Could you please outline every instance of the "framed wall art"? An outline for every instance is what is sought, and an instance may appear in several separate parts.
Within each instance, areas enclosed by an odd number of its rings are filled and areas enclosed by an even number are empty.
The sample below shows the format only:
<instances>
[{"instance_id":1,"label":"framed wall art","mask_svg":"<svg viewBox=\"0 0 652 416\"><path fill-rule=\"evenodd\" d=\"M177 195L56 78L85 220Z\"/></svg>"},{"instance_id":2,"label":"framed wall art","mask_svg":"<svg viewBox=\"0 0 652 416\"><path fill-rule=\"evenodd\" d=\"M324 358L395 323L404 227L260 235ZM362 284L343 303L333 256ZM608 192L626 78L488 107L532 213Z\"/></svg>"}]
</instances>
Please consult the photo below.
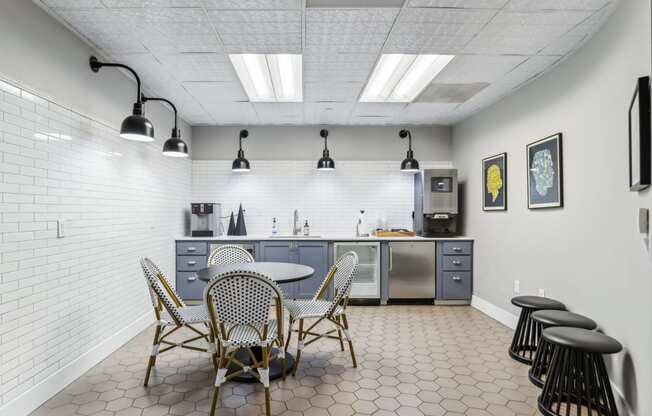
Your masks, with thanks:
<instances>
[{"instance_id":1,"label":"framed wall art","mask_svg":"<svg viewBox=\"0 0 652 416\"><path fill-rule=\"evenodd\" d=\"M649 77L642 77L637 80L637 84L630 105L628 114L629 124L628 144L629 148L629 187L630 191L639 191L645 189L650 185L652 172L651 167L651 156L652 156L650 120L650 92Z\"/></svg>"},{"instance_id":2,"label":"framed wall art","mask_svg":"<svg viewBox=\"0 0 652 416\"><path fill-rule=\"evenodd\" d=\"M562 158L562 133L556 134L531 143L526 146L527 164L528 209L563 207L563 181Z\"/></svg>"},{"instance_id":3,"label":"framed wall art","mask_svg":"<svg viewBox=\"0 0 652 416\"><path fill-rule=\"evenodd\" d=\"M482 167L483 173L482 177L483 199L483 211L505 211L507 208L507 153L502 153L482 159Z\"/></svg>"}]
</instances>

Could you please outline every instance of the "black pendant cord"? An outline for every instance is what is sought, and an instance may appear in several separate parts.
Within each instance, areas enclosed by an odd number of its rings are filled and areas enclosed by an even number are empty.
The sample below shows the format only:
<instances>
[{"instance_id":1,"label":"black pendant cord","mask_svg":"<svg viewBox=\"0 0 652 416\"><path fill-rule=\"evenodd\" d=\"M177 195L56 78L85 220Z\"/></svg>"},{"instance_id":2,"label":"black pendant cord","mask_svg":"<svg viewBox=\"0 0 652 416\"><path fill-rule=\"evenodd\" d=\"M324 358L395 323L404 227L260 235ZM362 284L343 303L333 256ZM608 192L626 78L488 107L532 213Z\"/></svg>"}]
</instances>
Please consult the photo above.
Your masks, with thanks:
<instances>
[{"instance_id":1,"label":"black pendant cord","mask_svg":"<svg viewBox=\"0 0 652 416\"><path fill-rule=\"evenodd\" d=\"M174 113L174 120L173 137L179 137L178 123L177 125L178 119L178 112L176 106L172 102L167 99L159 97L148 97L141 93L141 99L144 104L148 101L161 101L167 103L172 109Z\"/></svg>"},{"instance_id":2,"label":"black pendant cord","mask_svg":"<svg viewBox=\"0 0 652 416\"><path fill-rule=\"evenodd\" d=\"M324 138L324 145L323 156L325 157L329 157L329 151L327 146L328 142L327 141L328 135L328 131L324 129L323 128L320 132L320 136Z\"/></svg>"},{"instance_id":3,"label":"black pendant cord","mask_svg":"<svg viewBox=\"0 0 652 416\"><path fill-rule=\"evenodd\" d=\"M100 68L105 67L116 67L125 69L129 71L134 77L137 83L137 103L140 104L142 103L141 96L141 82L140 78L134 69L124 64L116 63L112 63L100 62L96 56L90 56L89 63L90 67L93 72L98 72Z\"/></svg>"},{"instance_id":4,"label":"black pendant cord","mask_svg":"<svg viewBox=\"0 0 652 416\"><path fill-rule=\"evenodd\" d=\"M408 130L401 130L399 134L400 137L403 138L407 137L408 139L408 148L407 157L409 158L413 158L413 152L411 142L411 132Z\"/></svg>"},{"instance_id":5,"label":"black pendant cord","mask_svg":"<svg viewBox=\"0 0 652 416\"><path fill-rule=\"evenodd\" d=\"M239 143L238 158L240 158L244 159L244 152L242 148L242 141L243 139L248 137L248 131L246 130L241 130L239 134Z\"/></svg>"}]
</instances>

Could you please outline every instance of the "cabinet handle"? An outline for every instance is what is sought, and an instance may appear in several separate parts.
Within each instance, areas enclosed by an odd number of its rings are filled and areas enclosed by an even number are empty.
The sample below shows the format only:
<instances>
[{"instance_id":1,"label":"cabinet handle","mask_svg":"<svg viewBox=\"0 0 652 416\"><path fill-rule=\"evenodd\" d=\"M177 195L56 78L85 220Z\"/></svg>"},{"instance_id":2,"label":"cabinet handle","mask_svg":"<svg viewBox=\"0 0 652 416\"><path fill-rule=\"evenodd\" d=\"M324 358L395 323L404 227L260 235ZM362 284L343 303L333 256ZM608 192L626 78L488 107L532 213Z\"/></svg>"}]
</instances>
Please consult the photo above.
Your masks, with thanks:
<instances>
[{"instance_id":1,"label":"cabinet handle","mask_svg":"<svg viewBox=\"0 0 652 416\"><path fill-rule=\"evenodd\" d=\"M196 247L188 247L187 250L188 252L192 252L196 251Z\"/></svg>"},{"instance_id":2,"label":"cabinet handle","mask_svg":"<svg viewBox=\"0 0 652 416\"><path fill-rule=\"evenodd\" d=\"M460 276L452 276L452 280L456 281L460 281L462 280Z\"/></svg>"},{"instance_id":3,"label":"cabinet handle","mask_svg":"<svg viewBox=\"0 0 652 416\"><path fill-rule=\"evenodd\" d=\"M462 264L462 262L458 260L454 260L453 259L452 264L458 266Z\"/></svg>"},{"instance_id":4,"label":"cabinet handle","mask_svg":"<svg viewBox=\"0 0 652 416\"><path fill-rule=\"evenodd\" d=\"M190 276L186 279L189 281L193 281L197 280L197 276L195 275L191 276Z\"/></svg>"},{"instance_id":5,"label":"cabinet handle","mask_svg":"<svg viewBox=\"0 0 652 416\"><path fill-rule=\"evenodd\" d=\"M453 251L457 252L461 252L462 250L463 249L459 247L455 247L454 246Z\"/></svg>"},{"instance_id":6,"label":"cabinet handle","mask_svg":"<svg viewBox=\"0 0 652 416\"><path fill-rule=\"evenodd\" d=\"M196 263L196 261L188 261L187 264L190 265L195 265Z\"/></svg>"},{"instance_id":7,"label":"cabinet handle","mask_svg":"<svg viewBox=\"0 0 652 416\"><path fill-rule=\"evenodd\" d=\"M392 271L393 267L393 251L391 245L389 248L389 271Z\"/></svg>"}]
</instances>

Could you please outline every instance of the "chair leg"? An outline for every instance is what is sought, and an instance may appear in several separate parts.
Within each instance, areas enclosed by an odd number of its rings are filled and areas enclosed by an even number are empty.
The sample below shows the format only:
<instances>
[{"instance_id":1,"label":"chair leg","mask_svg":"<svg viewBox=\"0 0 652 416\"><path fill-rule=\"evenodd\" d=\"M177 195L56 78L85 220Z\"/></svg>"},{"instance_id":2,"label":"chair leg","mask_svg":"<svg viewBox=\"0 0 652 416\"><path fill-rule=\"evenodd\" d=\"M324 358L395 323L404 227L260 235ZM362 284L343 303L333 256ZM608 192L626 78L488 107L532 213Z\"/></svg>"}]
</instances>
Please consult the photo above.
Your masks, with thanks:
<instances>
[{"instance_id":1,"label":"chair leg","mask_svg":"<svg viewBox=\"0 0 652 416\"><path fill-rule=\"evenodd\" d=\"M338 327L337 331L339 339L340 346L340 350L343 351L344 351L344 347L342 333L341 329ZM341 324L341 320L339 316L336 317L337 322Z\"/></svg>"},{"instance_id":2,"label":"chair leg","mask_svg":"<svg viewBox=\"0 0 652 416\"><path fill-rule=\"evenodd\" d=\"M349 327L348 326L348 322L345 314L342 314L341 316L345 331L345 335L347 339L352 360L354 369L355 368L357 368L357 363L355 355L354 350L353 344L349 333L348 332Z\"/></svg>"},{"instance_id":3,"label":"chair leg","mask_svg":"<svg viewBox=\"0 0 652 416\"><path fill-rule=\"evenodd\" d=\"M269 379L269 361L270 351L271 347L265 347L263 350L263 366L265 375L263 381L262 379L265 389L265 406L266 416L271 416L270 400Z\"/></svg>"},{"instance_id":4,"label":"chair leg","mask_svg":"<svg viewBox=\"0 0 652 416\"><path fill-rule=\"evenodd\" d=\"M226 376L227 368L225 368L227 362L226 353L227 352L225 348L220 348L220 354L218 358L218 368L216 372L216 379L215 379L213 396L211 404L211 411L210 416L215 416L217 403L219 396L219 392L221 384L223 383Z\"/></svg>"},{"instance_id":5,"label":"chair leg","mask_svg":"<svg viewBox=\"0 0 652 416\"><path fill-rule=\"evenodd\" d=\"M304 333L303 335L304 320L300 318L299 323L299 328L297 346L297 352L296 354L294 367L292 373L293 377L296 376L296 371L297 371L301 355L301 350L303 349L303 345Z\"/></svg>"},{"instance_id":6,"label":"chair leg","mask_svg":"<svg viewBox=\"0 0 652 416\"><path fill-rule=\"evenodd\" d=\"M149 358L148 366L146 371L146 375L144 380L144 384L145 388L148 385L150 377L152 367L154 367L156 362L156 357L158 353L159 339L161 331L161 325L157 324L155 332L152 350L151 354Z\"/></svg>"},{"instance_id":7,"label":"chair leg","mask_svg":"<svg viewBox=\"0 0 652 416\"><path fill-rule=\"evenodd\" d=\"M289 347L292 331L294 321L290 318L288 328L289 326L287 339L285 345L285 350L287 351Z\"/></svg>"}]
</instances>

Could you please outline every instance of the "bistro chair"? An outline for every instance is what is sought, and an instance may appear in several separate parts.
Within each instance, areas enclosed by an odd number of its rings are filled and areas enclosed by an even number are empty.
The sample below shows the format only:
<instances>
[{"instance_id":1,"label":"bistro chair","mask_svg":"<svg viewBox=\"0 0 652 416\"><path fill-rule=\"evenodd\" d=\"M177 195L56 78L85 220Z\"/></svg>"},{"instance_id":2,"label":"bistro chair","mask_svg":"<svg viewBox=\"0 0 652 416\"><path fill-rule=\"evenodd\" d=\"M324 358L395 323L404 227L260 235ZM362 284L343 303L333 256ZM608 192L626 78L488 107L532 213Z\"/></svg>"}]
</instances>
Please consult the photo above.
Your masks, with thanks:
<instances>
[{"instance_id":1,"label":"bistro chair","mask_svg":"<svg viewBox=\"0 0 652 416\"><path fill-rule=\"evenodd\" d=\"M212 251L209 256L207 262L207 266L220 265L224 265L255 262L253 256L246 250L240 246L231 244L220 246Z\"/></svg>"},{"instance_id":2,"label":"bistro chair","mask_svg":"<svg viewBox=\"0 0 652 416\"><path fill-rule=\"evenodd\" d=\"M154 312L157 319L153 345L148 364L144 381L144 386L148 386L151 370L155 366L158 355L177 347L209 353L213 356L213 363L216 364L216 354L213 350L213 336L210 330L210 321L207 310L204 305L189 306L185 305L161 270L154 262L147 258L142 258L140 262L147 284ZM183 327L187 328L197 335L181 342L170 342L166 338ZM199 340L206 340L208 348L203 348L189 344ZM205 325L208 331L203 332L195 327L195 325ZM166 332L167 327L171 328Z\"/></svg>"},{"instance_id":3,"label":"bistro chair","mask_svg":"<svg viewBox=\"0 0 652 416\"><path fill-rule=\"evenodd\" d=\"M289 345L292 332L298 332L297 351L292 375L296 375L302 351L305 347L321 338L339 339L340 349L344 351L342 332L347 340L354 369L357 365L352 340L350 335L348 322L345 311L348 304L351 285L357 271L358 261L358 254L352 251L341 256L331 268L313 298L309 300L301 300L287 301L286 306L290 314L289 321L288 338L286 344L286 350ZM335 328L323 333L315 332L316 325L325 321L331 322ZM334 282L334 295L332 300L325 300L330 282ZM307 318L316 320L308 328L304 328L304 322ZM299 322L298 330L293 330L293 324Z\"/></svg>"},{"instance_id":4,"label":"bistro chair","mask_svg":"<svg viewBox=\"0 0 652 416\"><path fill-rule=\"evenodd\" d=\"M251 374L263 384L265 391L265 403L266 415L270 416L269 365L274 346L278 346L278 355L281 361L283 376L285 376L285 351L283 341L283 297L282 292L276 283L264 275L247 271L233 271L218 275L210 281L204 291L204 296L209 314L218 353L218 365L211 408L211 416L215 415L220 386L225 382L246 373ZM237 354L243 350L250 359L251 363L244 363ZM258 358L252 349L260 347L262 358ZM270 320L270 308L273 304L274 318Z\"/></svg>"}]
</instances>

